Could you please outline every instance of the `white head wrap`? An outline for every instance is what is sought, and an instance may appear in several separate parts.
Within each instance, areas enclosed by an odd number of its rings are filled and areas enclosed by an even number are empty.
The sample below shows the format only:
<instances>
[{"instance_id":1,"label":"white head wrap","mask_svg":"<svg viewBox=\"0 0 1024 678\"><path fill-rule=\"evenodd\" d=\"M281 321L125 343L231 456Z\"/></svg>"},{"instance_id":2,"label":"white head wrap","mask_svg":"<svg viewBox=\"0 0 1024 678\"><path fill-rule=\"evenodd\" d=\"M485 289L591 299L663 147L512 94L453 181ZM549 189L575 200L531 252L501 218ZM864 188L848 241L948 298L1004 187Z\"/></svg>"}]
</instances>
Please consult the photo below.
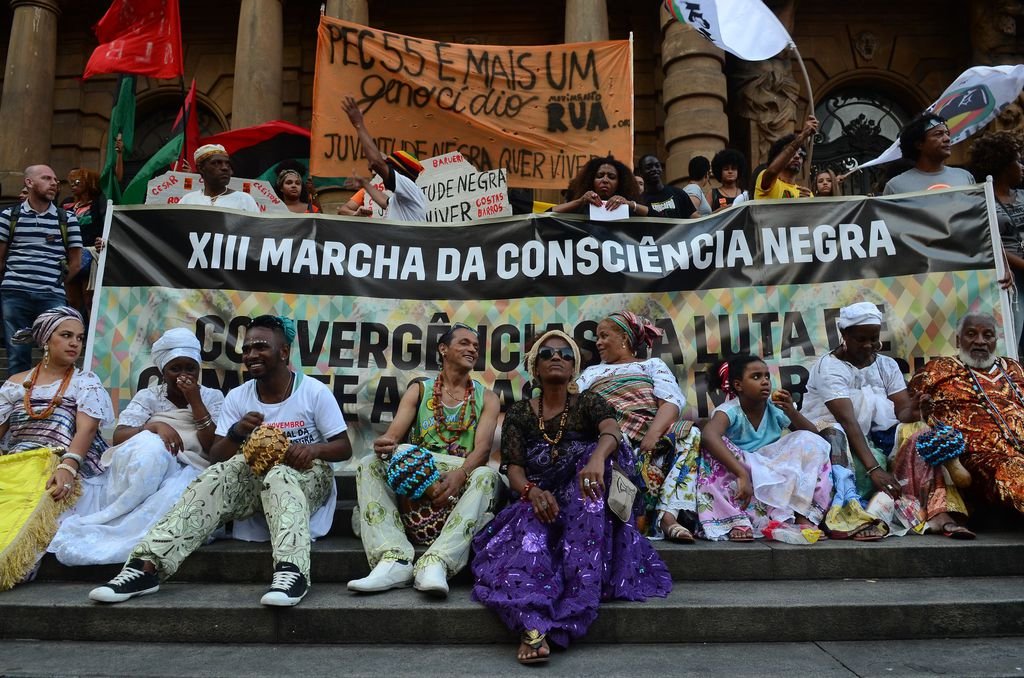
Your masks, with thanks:
<instances>
[{"instance_id":1,"label":"white head wrap","mask_svg":"<svg viewBox=\"0 0 1024 678\"><path fill-rule=\"evenodd\" d=\"M850 327L862 325L881 325L883 320L881 312L877 309L876 305L870 302L858 302L840 309L840 314L837 323L837 327L841 331Z\"/></svg>"},{"instance_id":2,"label":"white head wrap","mask_svg":"<svg viewBox=\"0 0 1024 678\"><path fill-rule=\"evenodd\" d=\"M198 148L194 153L194 164L193 169L198 169L199 164L208 157L215 154L219 154L228 155L224 146L219 144L207 144Z\"/></svg>"},{"instance_id":3,"label":"white head wrap","mask_svg":"<svg viewBox=\"0 0 1024 678\"><path fill-rule=\"evenodd\" d=\"M166 332L153 344L151 352L155 365L163 372L165 366L175 358L186 357L201 363L201 346L194 333L184 328L174 328Z\"/></svg>"}]
</instances>

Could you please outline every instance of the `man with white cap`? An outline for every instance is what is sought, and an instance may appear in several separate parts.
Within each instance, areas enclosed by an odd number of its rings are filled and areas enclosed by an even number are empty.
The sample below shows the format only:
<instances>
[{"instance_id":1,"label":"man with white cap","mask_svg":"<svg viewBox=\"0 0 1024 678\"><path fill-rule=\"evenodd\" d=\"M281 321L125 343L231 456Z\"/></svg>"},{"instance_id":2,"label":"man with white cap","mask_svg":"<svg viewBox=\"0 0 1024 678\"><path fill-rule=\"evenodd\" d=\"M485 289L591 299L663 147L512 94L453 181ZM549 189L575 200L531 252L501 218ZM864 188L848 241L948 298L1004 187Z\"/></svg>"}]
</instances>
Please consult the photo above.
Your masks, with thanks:
<instances>
[{"instance_id":1,"label":"man with white cap","mask_svg":"<svg viewBox=\"0 0 1024 678\"><path fill-rule=\"evenodd\" d=\"M232 177L232 168L230 159L224 147L218 144L207 144L198 148L194 154L194 166L202 177L204 184L202 189L188 193L181 198L179 204L216 206L256 213L260 212L258 204L249 194L231 189L227 186Z\"/></svg>"},{"instance_id":2,"label":"man with white cap","mask_svg":"<svg viewBox=\"0 0 1024 678\"><path fill-rule=\"evenodd\" d=\"M892 449L896 426L901 422L913 422L919 419L917 404L908 393L906 383L900 367L893 358L879 354L882 314L872 302L858 302L842 308L837 323L842 340L840 346L817 361L810 371L801 412L825 434L828 427L841 430L849 444L846 459L833 457L833 465L850 466L850 452L858 480L857 487L862 497L876 490L882 491L897 499L901 493L900 483L885 469L887 453Z\"/></svg>"}]
</instances>

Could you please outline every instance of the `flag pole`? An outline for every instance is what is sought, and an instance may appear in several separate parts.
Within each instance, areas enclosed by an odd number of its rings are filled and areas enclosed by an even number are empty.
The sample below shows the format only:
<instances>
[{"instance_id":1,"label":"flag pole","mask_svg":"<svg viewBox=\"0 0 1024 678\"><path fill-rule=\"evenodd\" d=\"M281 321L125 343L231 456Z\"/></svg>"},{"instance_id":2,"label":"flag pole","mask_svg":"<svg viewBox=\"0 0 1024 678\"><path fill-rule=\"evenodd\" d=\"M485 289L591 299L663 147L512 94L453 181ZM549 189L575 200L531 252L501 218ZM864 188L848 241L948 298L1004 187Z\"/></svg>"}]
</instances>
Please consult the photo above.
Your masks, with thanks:
<instances>
[{"instance_id":1,"label":"flag pole","mask_svg":"<svg viewBox=\"0 0 1024 678\"><path fill-rule=\"evenodd\" d=\"M187 100L188 94L186 88L186 82L184 76L184 70L183 70L179 77L180 83L180 90L182 103L181 107L182 115L182 127L183 133L187 138L188 118L188 113ZM175 171L182 171L180 166L182 157L180 154L178 159L171 164L171 169ZM186 145L183 142L182 153L184 153Z\"/></svg>"},{"instance_id":2,"label":"flag pole","mask_svg":"<svg viewBox=\"0 0 1024 678\"><path fill-rule=\"evenodd\" d=\"M790 47L797 61L804 80L804 85L807 96L808 106L808 115L813 115L815 110L814 96L807 69L795 42L791 38ZM804 164L804 182L807 183L809 177L814 140L812 135L808 142L807 155L807 160ZM808 188L813 189L808 183Z\"/></svg>"}]
</instances>

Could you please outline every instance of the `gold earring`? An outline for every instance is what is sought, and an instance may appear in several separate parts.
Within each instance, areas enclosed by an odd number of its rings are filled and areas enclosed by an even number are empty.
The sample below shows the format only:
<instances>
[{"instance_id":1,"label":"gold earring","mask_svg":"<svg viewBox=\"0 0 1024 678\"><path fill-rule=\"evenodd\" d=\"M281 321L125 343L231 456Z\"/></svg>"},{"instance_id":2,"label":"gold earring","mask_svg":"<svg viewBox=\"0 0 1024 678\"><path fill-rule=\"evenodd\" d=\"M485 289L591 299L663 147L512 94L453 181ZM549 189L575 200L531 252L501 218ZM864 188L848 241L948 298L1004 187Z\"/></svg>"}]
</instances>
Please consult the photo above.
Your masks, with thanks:
<instances>
[{"instance_id":1,"label":"gold earring","mask_svg":"<svg viewBox=\"0 0 1024 678\"><path fill-rule=\"evenodd\" d=\"M49 362L49 350L48 346L44 347L43 366L44 369L48 368Z\"/></svg>"}]
</instances>

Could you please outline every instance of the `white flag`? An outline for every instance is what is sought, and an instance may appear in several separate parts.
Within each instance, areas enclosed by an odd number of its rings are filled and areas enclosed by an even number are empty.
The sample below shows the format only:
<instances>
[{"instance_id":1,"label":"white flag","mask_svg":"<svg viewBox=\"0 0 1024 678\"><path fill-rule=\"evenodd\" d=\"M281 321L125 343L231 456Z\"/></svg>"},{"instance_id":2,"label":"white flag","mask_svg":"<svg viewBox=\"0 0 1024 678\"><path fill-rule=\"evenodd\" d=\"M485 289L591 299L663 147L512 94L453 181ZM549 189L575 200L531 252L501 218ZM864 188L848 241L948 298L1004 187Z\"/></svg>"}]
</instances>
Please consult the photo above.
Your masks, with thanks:
<instances>
[{"instance_id":1,"label":"white flag","mask_svg":"<svg viewBox=\"0 0 1024 678\"><path fill-rule=\"evenodd\" d=\"M947 119L952 145L965 140L992 121L1004 108L1017 99L1024 88L1024 64L996 66L976 66L964 71L926 110ZM898 139L877 158L859 165L860 169L900 159L902 156Z\"/></svg>"},{"instance_id":2,"label":"white flag","mask_svg":"<svg viewBox=\"0 0 1024 678\"><path fill-rule=\"evenodd\" d=\"M760 0L665 0L665 6L680 22L689 25L718 47L748 61L759 61L772 58L792 43L790 36L773 12Z\"/></svg>"}]
</instances>

